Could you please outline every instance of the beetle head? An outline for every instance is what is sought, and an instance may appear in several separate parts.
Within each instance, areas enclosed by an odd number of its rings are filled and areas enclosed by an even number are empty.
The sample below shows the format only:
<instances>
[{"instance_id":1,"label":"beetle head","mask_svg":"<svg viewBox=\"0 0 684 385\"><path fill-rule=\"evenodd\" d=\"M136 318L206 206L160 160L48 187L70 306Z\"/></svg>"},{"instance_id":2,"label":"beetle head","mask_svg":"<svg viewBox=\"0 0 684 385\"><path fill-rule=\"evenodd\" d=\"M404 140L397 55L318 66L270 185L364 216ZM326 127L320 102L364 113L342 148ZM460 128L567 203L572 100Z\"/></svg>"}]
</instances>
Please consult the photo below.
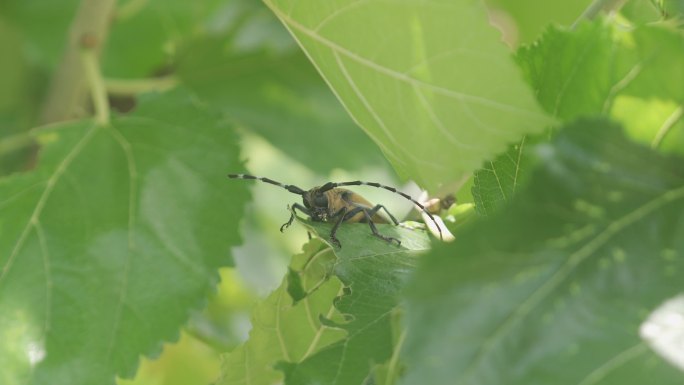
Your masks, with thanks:
<instances>
[{"instance_id":1,"label":"beetle head","mask_svg":"<svg viewBox=\"0 0 684 385\"><path fill-rule=\"evenodd\" d=\"M315 187L303 194L303 203L305 207L309 210L312 220L317 221L327 221L329 216L329 212L328 205L329 203L327 195L325 191L321 191L320 187Z\"/></svg>"}]
</instances>

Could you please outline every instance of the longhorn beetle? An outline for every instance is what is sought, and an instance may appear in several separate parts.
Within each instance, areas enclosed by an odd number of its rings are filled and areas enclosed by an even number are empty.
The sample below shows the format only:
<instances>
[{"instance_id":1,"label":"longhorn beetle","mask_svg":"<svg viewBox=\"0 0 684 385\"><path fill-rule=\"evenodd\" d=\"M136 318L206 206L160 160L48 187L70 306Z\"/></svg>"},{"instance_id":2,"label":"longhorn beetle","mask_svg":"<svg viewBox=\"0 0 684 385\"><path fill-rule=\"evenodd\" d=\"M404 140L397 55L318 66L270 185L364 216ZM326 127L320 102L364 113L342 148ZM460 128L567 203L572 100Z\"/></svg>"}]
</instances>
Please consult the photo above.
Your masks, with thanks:
<instances>
[{"instance_id":1,"label":"longhorn beetle","mask_svg":"<svg viewBox=\"0 0 684 385\"><path fill-rule=\"evenodd\" d=\"M342 222L367 222L373 235L390 243L394 240L399 246L402 242L395 238L382 235L377 230L375 223L388 223L378 212L383 209L395 225L399 224L395 218L384 206L379 204L374 206L361 196L339 186L350 186L365 185L384 189L395 193L412 202L428 215L438 228L440 239L443 239L442 231L432 214L421 204L406 194L391 187L372 182L354 181L337 183L329 182L321 186L314 187L307 191L293 185L286 185L271 179L244 174L229 174L228 177L234 179L244 179L257 180L277 186L297 195L301 195L303 199L303 206L295 202L292 206L292 211L289 220L280 227L281 232L292 224L296 212L300 211L309 216L312 221L321 222L334 222L329 238L334 245L342 247L336 236L338 228Z\"/></svg>"}]
</instances>

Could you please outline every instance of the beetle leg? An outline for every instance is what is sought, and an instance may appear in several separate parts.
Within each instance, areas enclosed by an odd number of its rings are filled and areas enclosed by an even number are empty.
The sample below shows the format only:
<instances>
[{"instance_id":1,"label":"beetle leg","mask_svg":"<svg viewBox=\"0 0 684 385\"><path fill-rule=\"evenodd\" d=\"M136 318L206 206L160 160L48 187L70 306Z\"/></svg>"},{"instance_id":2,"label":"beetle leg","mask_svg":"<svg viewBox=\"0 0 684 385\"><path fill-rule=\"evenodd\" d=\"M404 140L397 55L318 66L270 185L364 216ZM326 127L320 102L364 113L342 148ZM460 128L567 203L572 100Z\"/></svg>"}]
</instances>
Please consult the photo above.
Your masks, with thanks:
<instances>
[{"instance_id":1,"label":"beetle leg","mask_svg":"<svg viewBox=\"0 0 684 385\"><path fill-rule=\"evenodd\" d=\"M310 216L310 214L309 210L305 207L298 203L293 203L292 208L291 214L289 220L280 227L280 231L282 232L291 225L293 221L295 216L296 210L298 210L304 213L309 216Z\"/></svg>"},{"instance_id":2,"label":"beetle leg","mask_svg":"<svg viewBox=\"0 0 684 385\"><path fill-rule=\"evenodd\" d=\"M382 205L378 204L369 211L368 213L371 217L375 215L382 208L385 212L390 218L395 225L399 225L399 224L395 217Z\"/></svg>"},{"instance_id":3,"label":"beetle leg","mask_svg":"<svg viewBox=\"0 0 684 385\"><path fill-rule=\"evenodd\" d=\"M341 244L335 235L339 226L346 218L347 208L343 206L340 210L335 213L332 217L333 218L339 217L335 223L331 231L329 238L331 242L338 247L341 248Z\"/></svg>"},{"instance_id":4,"label":"beetle leg","mask_svg":"<svg viewBox=\"0 0 684 385\"><path fill-rule=\"evenodd\" d=\"M376 212L380 207L385 208L378 204L375 208L371 209L364 209L362 210L366 217L368 223L371 229L373 235L390 243L393 241L396 241L398 246L401 246L401 241L395 238L385 236L379 233L373 221L372 221L370 212ZM390 214L390 217L394 218ZM395 222L396 224L396 219Z\"/></svg>"}]
</instances>

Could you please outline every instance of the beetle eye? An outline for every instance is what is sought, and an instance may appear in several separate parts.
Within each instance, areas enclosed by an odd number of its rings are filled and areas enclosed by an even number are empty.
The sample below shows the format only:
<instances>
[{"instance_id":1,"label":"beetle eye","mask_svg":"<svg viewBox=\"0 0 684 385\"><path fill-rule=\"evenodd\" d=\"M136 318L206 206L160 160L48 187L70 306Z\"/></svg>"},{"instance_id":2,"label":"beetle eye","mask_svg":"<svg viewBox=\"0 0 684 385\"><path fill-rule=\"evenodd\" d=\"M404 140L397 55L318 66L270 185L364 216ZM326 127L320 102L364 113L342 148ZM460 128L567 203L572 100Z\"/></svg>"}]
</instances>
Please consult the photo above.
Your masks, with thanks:
<instances>
[{"instance_id":1,"label":"beetle eye","mask_svg":"<svg viewBox=\"0 0 684 385\"><path fill-rule=\"evenodd\" d=\"M328 200L325 194L319 194L321 195L316 195L314 198L314 203L316 207L326 207L327 209L328 204Z\"/></svg>"}]
</instances>

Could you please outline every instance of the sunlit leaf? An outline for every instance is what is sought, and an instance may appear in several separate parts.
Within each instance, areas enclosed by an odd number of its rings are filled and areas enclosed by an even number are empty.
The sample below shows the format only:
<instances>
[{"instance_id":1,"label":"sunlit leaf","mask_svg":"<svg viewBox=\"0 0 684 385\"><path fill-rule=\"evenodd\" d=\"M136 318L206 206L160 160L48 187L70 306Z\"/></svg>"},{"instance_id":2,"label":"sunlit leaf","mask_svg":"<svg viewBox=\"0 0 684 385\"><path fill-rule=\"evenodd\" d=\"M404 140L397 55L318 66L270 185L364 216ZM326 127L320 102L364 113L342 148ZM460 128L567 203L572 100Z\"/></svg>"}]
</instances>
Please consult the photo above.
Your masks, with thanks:
<instances>
[{"instance_id":1,"label":"sunlit leaf","mask_svg":"<svg viewBox=\"0 0 684 385\"><path fill-rule=\"evenodd\" d=\"M551 2L544 0L519 0L515 1L499 0L486 0L492 22L499 26L503 31L504 36L508 36L507 41L514 43L529 44L536 40L548 25L560 25L569 26L581 17L582 12L591 4L591 0L583 0L563 2Z\"/></svg>"},{"instance_id":2,"label":"sunlit leaf","mask_svg":"<svg viewBox=\"0 0 684 385\"><path fill-rule=\"evenodd\" d=\"M681 342L684 338L684 295L681 294L665 301L656 308L640 326L640 337L658 354L673 365L684 371L684 346Z\"/></svg>"},{"instance_id":3,"label":"sunlit leaf","mask_svg":"<svg viewBox=\"0 0 684 385\"><path fill-rule=\"evenodd\" d=\"M290 361L295 362L304 360L329 345L343 338L346 333L340 329L330 327L323 323L322 316L326 323L343 321L333 304L336 297L342 294L340 281L329 277L334 255L328 246L318 241L313 241L305 246L303 253L294 257L291 274L296 275L307 295L295 303L293 299L288 293L291 280L287 279L263 301L257 305L252 314L252 329L247 342L224 356L222 372L222 376L218 383L222 385L235 384L272 384L282 381L283 374L274 367L279 361Z\"/></svg>"},{"instance_id":4,"label":"sunlit leaf","mask_svg":"<svg viewBox=\"0 0 684 385\"><path fill-rule=\"evenodd\" d=\"M671 99L681 104L684 103L684 87L679 86L684 83L684 31L657 25L655 26L646 26L635 29L631 35L632 41L628 42L629 57L623 65L632 65L630 71L633 76L625 85L623 92L629 95L647 98Z\"/></svg>"},{"instance_id":5,"label":"sunlit leaf","mask_svg":"<svg viewBox=\"0 0 684 385\"><path fill-rule=\"evenodd\" d=\"M620 5L619 9L620 15L625 17L632 23L638 25L642 25L650 23L656 23L662 20L666 13L664 5L665 0L640 0L638 1L629 1ZM678 2L680 0L674 0Z\"/></svg>"},{"instance_id":6,"label":"sunlit leaf","mask_svg":"<svg viewBox=\"0 0 684 385\"><path fill-rule=\"evenodd\" d=\"M571 121L579 116L602 114L610 105L614 96L611 92L620 78L616 56L620 46L614 38L611 25L602 19L597 21L580 23L577 29L573 30L556 27L549 27L538 41L531 45L523 47L517 51L516 59L535 90L537 99L547 112L565 121ZM523 138L520 143L512 145L494 160L485 163L482 169L476 171L472 191L478 213L485 215L493 213L497 208L510 201L517 188L529 172L529 156L530 142L538 142L544 139L537 136Z\"/></svg>"},{"instance_id":7,"label":"sunlit leaf","mask_svg":"<svg viewBox=\"0 0 684 385\"><path fill-rule=\"evenodd\" d=\"M684 83L684 39L680 33L663 27L641 26L630 31L621 31L608 20L598 20L580 23L575 30L552 27L534 44L520 49L516 58L536 91L537 98L548 112L567 122L583 116L598 115L610 115L624 123L632 137L651 144L662 128L674 116L684 94L679 85ZM473 194L478 212L482 214L490 213L502 203L508 201L515 189L516 181L525 177L529 170L525 162L527 146L514 146L493 161L485 163L483 169L476 172ZM671 129L660 148L672 152L681 151L681 130L679 125ZM538 137L528 137L528 143L544 139Z\"/></svg>"},{"instance_id":8,"label":"sunlit leaf","mask_svg":"<svg viewBox=\"0 0 684 385\"><path fill-rule=\"evenodd\" d=\"M557 27L549 27L538 41L532 45L519 49L516 59L535 90L537 99L547 112L566 121L585 115L599 114L608 107L613 86L627 75L629 68L623 68L615 61L619 51L619 43L613 36L612 26L607 21L601 20L580 23L574 31Z\"/></svg>"},{"instance_id":9,"label":"sunlit leaf","mask_svg":"<svg viewBox=\"0 0 684 385\"><path fill-rule=\"evenodd\" d=\"M217 267L231 264L230 247L238 243L237 225L247 194L245 186L225 183L225 171L241 168L235 136L231 128L198 105L183 91L145 98L133 115L115 118L110 126L102 127L86 121L68 123L35 132L37 140L43 144L38 167L33 171L0 180L0 328L0 382L4 384L113 384L115 375L127 377L134 373L140 355L159 353L162 342L178 338L180 326L187 320L190 310L201 306L217 281Z\"/></svg>"},{"instance_id":10,"label":"sunlit leaf","mask_svg":"<svg viewBox=\"0 0 684 385\"><path fill-rule=\"evenodd\" d=\"M312 0L267 0L267 4L291 32L353 118L379 146L399 174L433 190L442 184L460 181L468 173L479 167L482 161L504 150L507 144L520 138L522 134L541 131L550 121L537 106L532 94L523 81L496 29L489 25L483 5L479 2L443 0L389 2L380 0L358 1L348 0L329 3Z\"/></svg>"},{"instance_id":11,"label":"sunlit leaf","mask_svg":"<svg viewBox=\"0 0 684 385\"><path fill-rule=\"evenodd\" d=\"M684 81L684 37L681 32L662 26L643 26L627 31L620 30L609 20L598 19L591 22L582 22L574 31L551 26L535 44L519 49L516 59L536 92L537 99L548 112L566 121L583 116L608 113L615 97L623 94L645 98L670 99L681 102L684 98L684 90L680 86Z\"/></svg>"},{"instance_id":12,"label":"sunlit leaf","mask_svg":"<svg viewBox=\"0 0 684 385\"><path fill-rule=\"evenodd\" d=\"M553 143L539 146L536 153L540 161L527 186L518 192L512 204L457 235L457 242L436 248L426 259L407 291L409 300L407 315L409 328L404 359L410 364L403 384L537 384L560 383L587 384L681 384L682 374L653 353L639 338L639 326L649 311L666 299L680 293L684 276L684 159L663 157L645 147L627 141L618 127L603 121L582 120L562 131Z\"/></svg>"},{"instance_id":13,"label":"sunlit leaf","mask_svg":"<svg viewBox=\"0 0 684 385\"><path fill-rule=\"evenodd\" d=\"M684 155L684 121L682 117L684 106L673 101L652 98L644 99L625 95L616 98L610 115L623 124L628 135L633 139L652 146L658 141L657 148L664 152Z\"/></svg>"},{"instance_id":14,"label":"sunlit leaf","mask_svg":"<svg viewBox=\"0 0 684 385\"><path fill-rule=\"evenodd\" d=\"M610 25L602 20L580 24L576 30L568 30L557 27L549 27L539 40L533 44L519 48L516 59L536 92L536 96L542 106L551 114L566 121L570 121L582 115L600 114L610 105L612 88L619 78L615 73L615 46ZM529 172L528 151L530 147L529 142L542 140L537 136L524 138L492 161L485 162L481 170L476 171L472 191L478 214L489 215L511 199L521 181Z\"/></svg>"},{"instance_id":15,"label":"sunlit leaf","mask_svg":"<svg viewBox=\"0 0 684 385\"><path fill-rule=\"evenodd\" d=\"M527 171L527 149L525 141L527 139L524 137L520 142L510 147L509 150L492 161L485 163L485 167L475 172L472 193L476 209L480 215L485 215L490 214L503 204L511 200L518 187L522 185L521 180Z\"/></svg>"}]
</instances>

